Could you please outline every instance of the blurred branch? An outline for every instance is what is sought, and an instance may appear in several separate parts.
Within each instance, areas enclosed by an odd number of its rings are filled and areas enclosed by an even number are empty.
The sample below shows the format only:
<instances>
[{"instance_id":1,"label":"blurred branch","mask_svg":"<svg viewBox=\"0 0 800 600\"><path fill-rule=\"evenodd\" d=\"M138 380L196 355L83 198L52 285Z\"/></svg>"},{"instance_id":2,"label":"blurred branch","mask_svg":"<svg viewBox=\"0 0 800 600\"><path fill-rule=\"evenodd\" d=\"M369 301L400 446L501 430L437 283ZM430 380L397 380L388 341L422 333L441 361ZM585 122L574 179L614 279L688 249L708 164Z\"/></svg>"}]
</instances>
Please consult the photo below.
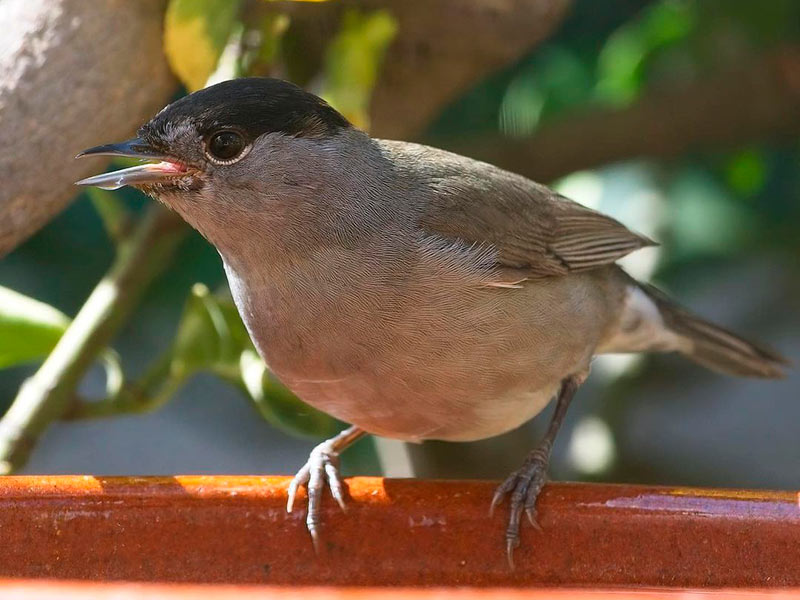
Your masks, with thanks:
<instances>
[{"instance_id":1,"label":"blurred branch","mask_svg":"<svg viewBox=\"0 0 800 600\"><path fill-rule=\"evenodd\" d=\"M130 237L120 243L115 261L108 273L97 285L59 342L37 372L22 385L13 403L0 422L0 472L9 473L24 463L31 449L45 429L67 410L79 383L102 349L108 345L117 331L129 316L145 288L163 270L188 228L178 216L158 205L152 205Z\"/></svg>"},{"instance_id":2,"label":"blurred branch","mask_svg":"<svg viewBox=\"0 0 800 600\"><path fill-rule=\"evenodd\" d=\"M105 230L110 239L116 245L123 241L127 236L133 223L132 216L119 196L103 189L92 187L86 189L86 193L104 225Z\"/></svg>"},{"instance_id":3,"label":"blurred branch","mask_svg":"<svg viewBox=\"0 0 800 600\"><path fill-rule=\"evenodd\" d=\"M166 404L184 383L184 378L171 377L172 352L167 352L152 365L148 369L142 378L134 382L125 382L116 394L100 401L91 401L75 396L66 411L61 417L65 420L72 420L101 418L131 414L140 414L154 411Z\"/></svg>"},{"instance_id":4,"label":"blurred branch","mask_svg":"<svg viewBox=\"0 0 800 600\"><path fill-rule=\"evenodd\" d=\"M399 23L398 35L387 53L382 73L373 96L371 112L371 133L379 137L399 138L417 136L442 109L477 82L499 69L508 66L552 33L561 22L571 4L569 0L428 0L360 0L359 4L375 9L386 4Z\"/></svg>"},{"instance_id":5,"label":"blurred branch","mask_svg":"<svg viewBox=\"0 0 800 600\"><path fill-rule=\"evenodd\" d=\"M341 13L351 7L368 11L386 9L398 23L397 34L387 51L370 106L370 133L378 137L405 139L418 136L443 107L489 74L512 63L552 33L567 13L572 0L403 0L343 0L323 4L298 2L261 2L251 0L248 11L277 11L291 15L290 37L293 53L303 63L289 68L289 77L304 85L319 69L325 48L338 29Z\"/></svg>"},{"instance_id":6,"label":"blurred branch","mask_svg":"<svg viewBox=\"0 0 800 600\"><path fill-rule=\"evenodd\" d=\"M0 154L0 256L4 255L61 211L76 195L73 182L96 171L97 163L71 160L77 153L87 147L128 137L143 120L159 109L175 90L176 83L164 60L161 37L164 0L105 0L99 3L80 0L3 0L0 12L0 28L3 32L3 46L0 57L0 147L13 150Z\"/></svg>"},{"instance_id":7,"label":"blurred branch","mask_svg":"<svg viewBox=\"0 0 800 600\"><path fill-rule=\"evenodd\" d=\"M630 106L620 109L605 109L577 114L569 114L542 126L530 139L512 139L496 136L465 140L436 140L439 145L539 180L548 181L571 172L621 160L639 157L671 158L693 150L730 147L772 138L793 138L800 134L800 47L789 46L678 89L652 91Z\"/></svg>"}]
</instances>

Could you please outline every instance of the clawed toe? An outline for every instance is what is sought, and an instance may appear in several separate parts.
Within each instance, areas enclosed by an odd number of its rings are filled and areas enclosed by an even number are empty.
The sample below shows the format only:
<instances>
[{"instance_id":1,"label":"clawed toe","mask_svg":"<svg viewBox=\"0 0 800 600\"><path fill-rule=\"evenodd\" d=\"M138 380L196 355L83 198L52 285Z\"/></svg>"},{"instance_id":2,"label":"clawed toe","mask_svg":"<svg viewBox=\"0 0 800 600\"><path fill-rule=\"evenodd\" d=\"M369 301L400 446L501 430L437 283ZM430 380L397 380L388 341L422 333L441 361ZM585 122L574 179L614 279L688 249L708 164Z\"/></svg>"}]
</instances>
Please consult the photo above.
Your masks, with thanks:
<instances>
[{"instance_id":1,"label":"clawed toe","mask_svg":"<svg viewBox=\"0 0 800 600\"><path fill-rule=\"evenodd\" d=\"M528 509L526 508L525 512L529 523L533 528L539 532L543 531L541 526L538 522L537 517L537 511L534 509Z\"/></svg>"},{"instance_id":2,"label":"clawed toe","mask_svg":"<svg viewBox=\"0 0 800 600\"><path fill-rule=\"evenodd\" d=\"M339 471L339 451L360 437L364 433L353 427L338 436L319 445L313 449L306 464L299 470L291 482L288 490L287 507L287 512L292 512L297 494L301 486L305 486L307 491L307 508L306 525L312 540L315 551L319 552L320 540L319 530L320 525L321 502L326 482L333 497L342 510L346 512L345 495L345 487Z\"/></svg>"},{"instance_id":3,"label":"clawed toe","mask_svg":"<svg viewBox=\"0 0 800 600\"><path fill-rule=\"evenodd\" d=\"M507 559L510 567L514 568L513 554L515 549L519 544L519 536L521 517L524 511L529 522L537 531L541 531L541 527L538 522L535 506L536 500L546 480L546 460L540 460L537 456L525 463L522 468L511 474L496 490L490 508L490 515L508 494L511 509L505 534Z\"/></svg>"}]
</instances>

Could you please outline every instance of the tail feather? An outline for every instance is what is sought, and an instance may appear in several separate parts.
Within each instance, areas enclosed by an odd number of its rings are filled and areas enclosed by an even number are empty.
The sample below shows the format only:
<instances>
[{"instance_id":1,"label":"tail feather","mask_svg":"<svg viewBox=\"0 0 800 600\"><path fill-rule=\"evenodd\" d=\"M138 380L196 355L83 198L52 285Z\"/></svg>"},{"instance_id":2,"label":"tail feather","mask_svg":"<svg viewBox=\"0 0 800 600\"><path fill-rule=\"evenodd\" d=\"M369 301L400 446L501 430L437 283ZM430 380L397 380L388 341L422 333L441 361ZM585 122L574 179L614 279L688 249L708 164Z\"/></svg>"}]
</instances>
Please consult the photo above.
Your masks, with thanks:
<instances>
[{"instance_id":1,"label":"tail feather","mask_svg":"<svg viewBox=\"0 0 800 600\"><path fill-rule=\"evenodd\" d=\"M731 332L707 321L693 314L674 303L664 294L652 286L639 283L640 288L654 301L663 320L664 326L680 338L678 350L692 360L712 370L736 376L766 378L784 378L784 369L790 363L777 352L746 340Z\"/></svg>"}]
</instances>

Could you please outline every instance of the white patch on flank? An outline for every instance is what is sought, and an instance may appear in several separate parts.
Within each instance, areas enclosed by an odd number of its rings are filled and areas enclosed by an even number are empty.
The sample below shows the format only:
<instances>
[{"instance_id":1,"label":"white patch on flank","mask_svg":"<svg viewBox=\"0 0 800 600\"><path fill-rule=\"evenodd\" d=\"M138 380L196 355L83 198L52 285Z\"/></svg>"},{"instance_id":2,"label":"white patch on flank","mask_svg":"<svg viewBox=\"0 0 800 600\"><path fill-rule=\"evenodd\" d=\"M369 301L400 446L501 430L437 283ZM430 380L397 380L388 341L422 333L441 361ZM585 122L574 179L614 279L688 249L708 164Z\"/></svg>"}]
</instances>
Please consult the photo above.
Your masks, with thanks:
<instances>
[{"instance_id":1,"label":"white patch on flank","mask_svg":"<svg viewBox=\"0 0 800 600\"><path fill-rule=\"evenodd\" d=\"M639 286L628 286L620 319L616 330L598 349L597 353L636 352L653 350L658 351L668 351L678 348L680 339L676 334L666 328L662 317L655 302Z\"/></svg>"}]
</instances>

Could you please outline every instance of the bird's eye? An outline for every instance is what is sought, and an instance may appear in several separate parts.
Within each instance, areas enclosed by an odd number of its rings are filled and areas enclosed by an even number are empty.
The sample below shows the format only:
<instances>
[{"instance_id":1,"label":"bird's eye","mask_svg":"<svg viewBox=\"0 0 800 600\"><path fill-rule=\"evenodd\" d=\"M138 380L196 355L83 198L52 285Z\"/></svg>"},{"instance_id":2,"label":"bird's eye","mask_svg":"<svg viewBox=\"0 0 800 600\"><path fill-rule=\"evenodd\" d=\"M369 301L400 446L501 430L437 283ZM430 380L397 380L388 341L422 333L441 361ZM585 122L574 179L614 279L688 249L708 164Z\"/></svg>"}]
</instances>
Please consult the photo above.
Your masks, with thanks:
<instances>
[{"instance_id":1,"label":"bird's eye","mask_svg":"<svg viewBox=\"0 0 800 600\"><path fill-rule=\"evenodd\" d=\"M244 150L246 146L246 142L243 136L238 132L229 130L225 130L213 134L208 143L208 153L210 157L218 162L227 163L233 162Z\"/></svg>"}]
</instances>

